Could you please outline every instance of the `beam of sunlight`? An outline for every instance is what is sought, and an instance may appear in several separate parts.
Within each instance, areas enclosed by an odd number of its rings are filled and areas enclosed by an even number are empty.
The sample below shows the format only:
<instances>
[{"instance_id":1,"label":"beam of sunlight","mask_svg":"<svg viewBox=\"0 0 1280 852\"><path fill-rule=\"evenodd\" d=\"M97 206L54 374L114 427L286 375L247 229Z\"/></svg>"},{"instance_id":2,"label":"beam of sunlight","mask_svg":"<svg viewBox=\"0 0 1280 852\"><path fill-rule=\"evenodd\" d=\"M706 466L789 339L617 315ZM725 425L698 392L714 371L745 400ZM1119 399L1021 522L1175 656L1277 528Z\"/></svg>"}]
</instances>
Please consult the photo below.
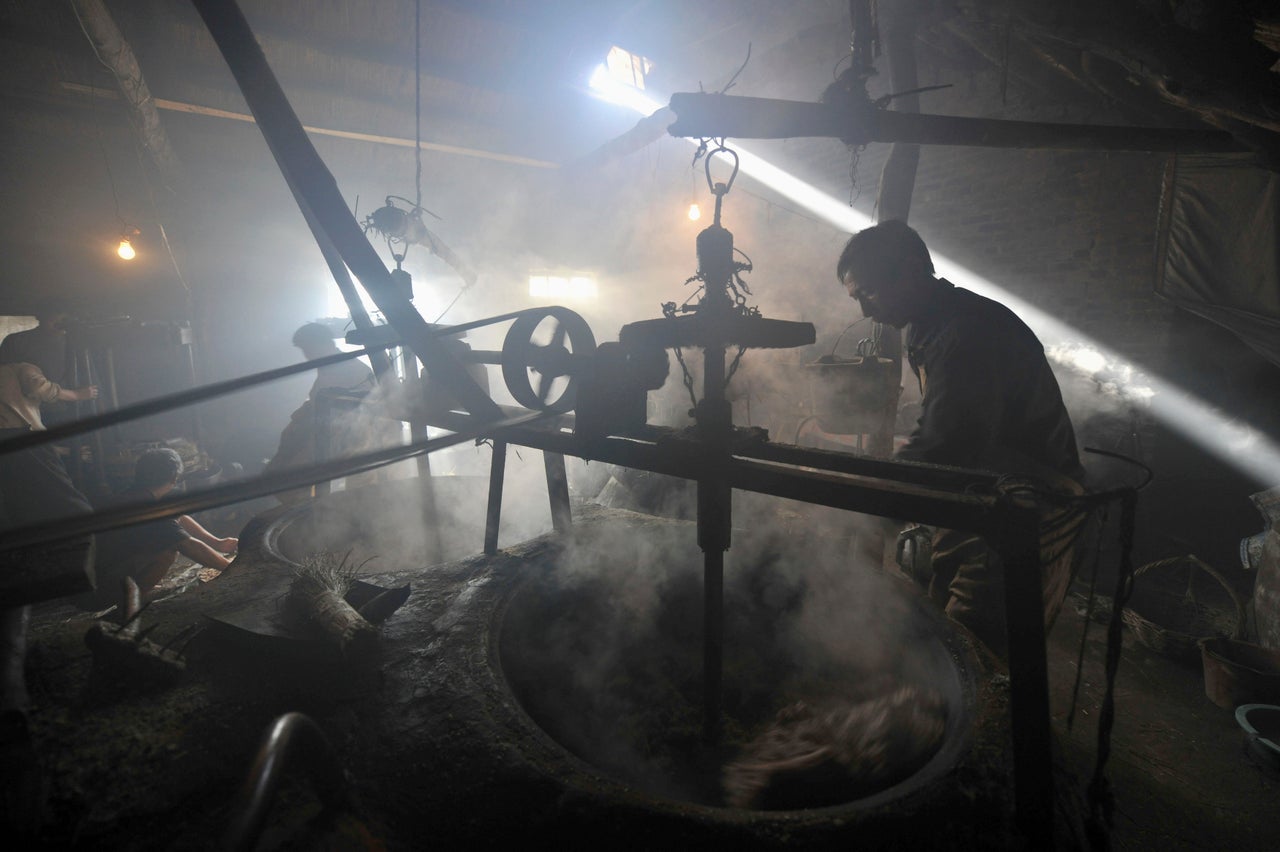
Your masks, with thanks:
<instances>
[{"instance_id":1,"label":"beam of sunlight","mask_svg":"<svg viewBox=\"0 0 1280 852\"><path fill-rule=\"evenodd\" d=\"M1147 409L1166 426L1240 472L1266 485L1280 483L1280 448L1264 434L1186 392L1167 380L1144 373L1128 360L1081 332L969 269L935 253L934 261L938 274L959 285L1006 305L1028 324L1044 344L1051 359L1060 366L1095 380L1103 370L1119 385L1117 392L1128 404ZM735 143L734 150L739 154L741 171L844 233L852 233L873 224L873 220L813 186L798 179ZM604 100L647 115L667 106L650 95L616 81L601 67L590 79L591 89ZM839 292L833 281L833 293Z\"/></svg>"}]
</instances>

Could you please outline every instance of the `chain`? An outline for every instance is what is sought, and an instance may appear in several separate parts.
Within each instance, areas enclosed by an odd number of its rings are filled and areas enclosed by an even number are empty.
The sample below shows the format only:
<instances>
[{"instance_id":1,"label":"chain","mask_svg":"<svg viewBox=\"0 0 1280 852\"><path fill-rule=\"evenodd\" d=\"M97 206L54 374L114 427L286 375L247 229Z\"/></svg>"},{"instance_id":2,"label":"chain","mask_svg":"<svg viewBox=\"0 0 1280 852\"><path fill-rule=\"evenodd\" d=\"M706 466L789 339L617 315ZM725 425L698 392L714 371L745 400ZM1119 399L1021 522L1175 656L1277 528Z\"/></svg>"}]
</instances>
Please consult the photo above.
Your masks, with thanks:
<instances>
[{"instance_id":1,"label":"chain","mask_svg":"<svg viewBox=\"0 0 1280 852\"><path fill-rule=\"evenodd\" d=\"M1111 828L1114 808L1114 795L1105 774L1105 767L1111 751L1111 735L1115 717L1114 694L1115 681L1121 657L1123 620L1122 613L1133 591L1134 573L1132 554L1137 498L1137 490L1121 494L1120 542L1121 562L1113 598L1111 618L1108 627L1105 663L1105 689L1099 713L1097 737L1097 752L1094 773L1087 790L1091 814L1086 826L1097 839L1105 842L1107 829Z\"/></svg>"},{"instance_id":2,"label":"chain","mask_svg":"<svg viewBox=\"0 0 1280 852\"><path fill-rule=\"evenodd\" d=\"M683 358L680 347L675 347L674 352L683 374L683 382L688 392L692 407L688 415L693 416L697 406L697 401L694 389L693 377Z\"/></svg>"},{"instance_id":3,"label":"chain","mask_svg":"<svg viewBox=\"0 0 1280 852\"><path fill-rule=\"evenodd\" d=\"M738 351L727 372L724 382L724 386L727 390L729 384L738 368L747 347L744 345L740 345Z\"/></svg>"},{"instance_id":4,"label":"chain","mask_svg":"<svg viewBox=\"0 0 1280 852\"><path fill-rule=\"evenodd\" d=\"M1096 514L1091 514L1085 523L1090 523L1094 517L1098 517L1088 595L1086 603L1084 621L1077 657L1076 670L1066 722L1066 729L1071 732L1077 706L1082 678L1086 645L1096 597L1096 591L1103 540L1103 531L1107 526L1110 504L1104 504Z\"/></svg>"}]
</instances>

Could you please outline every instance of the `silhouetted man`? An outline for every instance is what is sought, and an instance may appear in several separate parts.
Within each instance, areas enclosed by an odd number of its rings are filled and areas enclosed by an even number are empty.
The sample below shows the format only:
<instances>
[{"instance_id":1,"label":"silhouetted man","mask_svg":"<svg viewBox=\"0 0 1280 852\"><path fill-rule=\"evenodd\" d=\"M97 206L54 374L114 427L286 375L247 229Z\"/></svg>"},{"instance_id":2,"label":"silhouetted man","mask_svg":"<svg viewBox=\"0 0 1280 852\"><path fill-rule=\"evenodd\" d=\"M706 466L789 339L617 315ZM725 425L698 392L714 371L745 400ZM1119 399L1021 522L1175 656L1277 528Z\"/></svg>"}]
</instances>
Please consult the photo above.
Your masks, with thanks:
<instances>
[{"instance_id":1,"label":"silhouetted man","mask_svg":"<svg viewBox=\"0 0 1280 852\"><path fill-rule=\"evenodd\" d=\"M1056 381L1037 336L1007 307L936 277L929 252L919 235L902 221L889 221L855 234L848 242L837 264L837 276L867 317L895 328L907 328L906 355L922 391L922 414L908 441L896 452L896 458L988 470L1026 478L1043 488L1078 494L1083 476L1073 430ZM1006 648L1002 570L998 558L977 535L940 529L934 538L931 596L999 653ZM1046 622L1051 625L1070 581L1072 548L1042 535ZM1079 528L1081 517L1061 518L1045 517L1055 536Z\"/></svg>"}]
</instances>

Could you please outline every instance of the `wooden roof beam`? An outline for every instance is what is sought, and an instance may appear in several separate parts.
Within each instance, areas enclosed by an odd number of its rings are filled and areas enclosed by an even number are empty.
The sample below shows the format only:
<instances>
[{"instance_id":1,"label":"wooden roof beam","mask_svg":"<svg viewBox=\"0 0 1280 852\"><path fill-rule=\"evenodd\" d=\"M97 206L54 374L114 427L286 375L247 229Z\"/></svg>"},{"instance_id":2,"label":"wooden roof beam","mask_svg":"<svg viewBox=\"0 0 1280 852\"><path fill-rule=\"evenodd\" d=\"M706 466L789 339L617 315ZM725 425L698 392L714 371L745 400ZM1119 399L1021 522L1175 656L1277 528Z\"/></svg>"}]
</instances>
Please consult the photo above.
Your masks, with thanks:
<instances>
[{"instance_id":1,"label":"wooden roof beam","mask_svg":"<svg viewBox=\"0 0 1280 852\"><path fill-rule=\"evenodd\" d=\"M160 120L159 114L135 55L101 0L72 0L71 6L97 57L112 73L129 111L132 122L148 155L157 168L166 184L173 186L180 182L182 175L181 166Z\"/></svg>"}]
</instances>

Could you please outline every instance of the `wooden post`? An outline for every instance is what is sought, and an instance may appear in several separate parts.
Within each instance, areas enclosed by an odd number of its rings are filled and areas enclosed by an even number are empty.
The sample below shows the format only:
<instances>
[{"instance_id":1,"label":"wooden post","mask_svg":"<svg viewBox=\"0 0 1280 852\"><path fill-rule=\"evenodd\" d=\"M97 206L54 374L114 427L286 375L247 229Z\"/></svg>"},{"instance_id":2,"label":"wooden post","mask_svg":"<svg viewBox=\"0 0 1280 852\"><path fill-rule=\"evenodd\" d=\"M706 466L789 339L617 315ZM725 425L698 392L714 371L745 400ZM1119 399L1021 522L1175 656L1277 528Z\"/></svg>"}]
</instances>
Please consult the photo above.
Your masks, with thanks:
<instances>
[{"instance_id":1,"label":"wooden post","mask_svg":"<svg viewBox=\"0 0 1280 852\"><path fill-rule=\"evenodd\" d=\"M496 554L497 550L504 482L507 446L506 442L495 439L493 443L493 450L491 463L484 544L484 554L489 555Z\"/></svg>"},{"instance_id":2,"label":"wooden post","mask_svg":"<svg viewBox=\"0 0 1280 852\"><path fill-rule=\"evenodd\" d=\"M563 454L543 451L543 455L553 527L556 532L565 532L572 526L572 520L566 468Z\"/></svg>"}]
</instances>

